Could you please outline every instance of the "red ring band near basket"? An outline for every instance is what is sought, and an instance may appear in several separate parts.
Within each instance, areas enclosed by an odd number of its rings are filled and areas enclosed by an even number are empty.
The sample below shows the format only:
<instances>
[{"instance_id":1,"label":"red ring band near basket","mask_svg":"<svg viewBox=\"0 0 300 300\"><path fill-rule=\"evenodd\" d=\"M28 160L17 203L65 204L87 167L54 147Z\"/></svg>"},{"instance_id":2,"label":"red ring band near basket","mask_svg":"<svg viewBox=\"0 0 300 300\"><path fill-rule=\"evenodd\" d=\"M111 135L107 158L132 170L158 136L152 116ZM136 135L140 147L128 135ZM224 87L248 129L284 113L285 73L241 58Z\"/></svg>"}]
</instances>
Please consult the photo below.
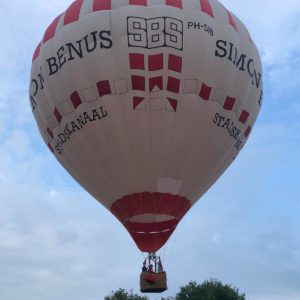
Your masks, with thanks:
<instances>
[{"instance_id":1,"label":"red ring band near basket","mask_svg":"<svg viewBox=\"0 0 300 300\"><path fill-rule=\"evenodd\" d=\"M130 234L140 250L144 252L154 252L161 248L167 241L182 218L191 207L191 203L187 198L177 195L155 192L156 193L142 192L124 196L113 203L110 210L120 221L123 224ZM153 222L151 223L130 221L130 218L144 214L165 215L172 217L170 220Z\"/></svg>"}]
</instances>

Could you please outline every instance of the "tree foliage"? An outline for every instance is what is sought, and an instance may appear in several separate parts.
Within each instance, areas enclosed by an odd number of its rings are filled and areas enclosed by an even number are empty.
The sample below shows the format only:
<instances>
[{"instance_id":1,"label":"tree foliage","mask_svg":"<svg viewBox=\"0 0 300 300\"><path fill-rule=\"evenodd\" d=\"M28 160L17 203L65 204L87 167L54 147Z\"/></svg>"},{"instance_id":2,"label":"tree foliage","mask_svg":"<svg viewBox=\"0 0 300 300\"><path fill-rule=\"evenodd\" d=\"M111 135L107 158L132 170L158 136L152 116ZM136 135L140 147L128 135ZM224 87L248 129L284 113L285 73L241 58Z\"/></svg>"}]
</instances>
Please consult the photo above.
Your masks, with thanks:
<instances>
[{"instance_id":1,"label":"tree foliage","mask_svg":"<svg viewBox=\"0 0 300 300\"><path fill-rule=\"evenodd\" d=\"M130 292L125 291L125 289L120 288L116 291L112 291L111 295L105 297L104 300L149 300L149 298L145 296L140 296L136 294L133 294L131 290Z\"/></svg>"},{"instance_id":2,"label":"tree foliage","mask_svg":"<svg viewBox=\"0 0 300 300\"><path fill-rule=\"evenodd\" d=\"M206 281L201 284L197 284L196 282L190 282L185 286L181 287L179 293L175 296L174 300L245 300L245 294L240 294L238 289L231 286L232 285L223 284L219 281L215 279L211 279Z\"/></svg>"},{"instance_id":3,"label":"tree foliage","mask_svg":"<svg viewBox=\"0 0 300 300\"><path fill-rule=\"evenodd\" d=\"M186 285L180 288L180 290L175 297L162 297L161 300L246 300L244 293L240 293L238 289L227 284L223 284L219 281L215 279L212 279L205 281L201 284L197 284L196 282L192 281ZM104 300L149 300L149 298L145 296L140 296L131 292L129 293L123 289L119 289L118 291L112 292L110 296L106 296Z\"/></svg>"}]
</instances>

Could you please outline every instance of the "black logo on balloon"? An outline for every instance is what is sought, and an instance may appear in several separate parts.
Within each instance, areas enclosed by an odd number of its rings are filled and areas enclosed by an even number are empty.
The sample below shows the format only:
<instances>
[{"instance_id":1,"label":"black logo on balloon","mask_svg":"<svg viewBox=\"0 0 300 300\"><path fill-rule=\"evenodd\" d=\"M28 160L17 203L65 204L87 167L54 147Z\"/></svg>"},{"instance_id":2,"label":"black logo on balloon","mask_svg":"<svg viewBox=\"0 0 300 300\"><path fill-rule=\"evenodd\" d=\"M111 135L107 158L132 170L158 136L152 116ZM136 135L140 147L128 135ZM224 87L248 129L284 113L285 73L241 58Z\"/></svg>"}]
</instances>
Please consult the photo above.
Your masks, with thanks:
<instances>
[{"instance_id":1,"label":"black logo on balloon","mask_svg":"<svg viewBox=\"0 0 300 300\"><path fill-rule=\"evenodd\" d=\"M167 17L151 18L149 19L137 17L127 17L128 44L129 47L138 47L150 49L162 47L170 47L179 50L183 50L183 22L179 20L173 18Z\"/></svg>"}]
</instances>

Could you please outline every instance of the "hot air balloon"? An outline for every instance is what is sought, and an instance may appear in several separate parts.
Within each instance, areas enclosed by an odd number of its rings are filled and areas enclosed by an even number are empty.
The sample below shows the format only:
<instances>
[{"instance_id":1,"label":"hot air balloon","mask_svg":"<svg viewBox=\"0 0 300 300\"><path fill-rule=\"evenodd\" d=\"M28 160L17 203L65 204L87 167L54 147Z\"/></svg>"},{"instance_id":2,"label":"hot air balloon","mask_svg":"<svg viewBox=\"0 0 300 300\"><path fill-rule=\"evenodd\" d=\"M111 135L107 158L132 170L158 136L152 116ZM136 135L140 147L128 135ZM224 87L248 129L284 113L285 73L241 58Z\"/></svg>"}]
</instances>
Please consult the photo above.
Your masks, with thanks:
<instances>
[{"instance_id":1,"label":"hot air balloon","mask_svg":"<svg viewBox=\"0 0 300 300\"><path fill-rule=\"evenodd\" d=\"M85 189L112 213L125 227L140 250L149 253L149 259L157 260L156 252L165 244L185 214L221 175L242 149L250 134L261 106L263 97L262 76L262 67L257 49L244 25L217 0L76 0L50 24L33 55L29 96L32 109L40 132L49 149L60 163L77 181ZM143 291L156 291L155 280L142 277L151 285ZM163 282L160 291L167 287Z\"/></svg>"}]
</instances>

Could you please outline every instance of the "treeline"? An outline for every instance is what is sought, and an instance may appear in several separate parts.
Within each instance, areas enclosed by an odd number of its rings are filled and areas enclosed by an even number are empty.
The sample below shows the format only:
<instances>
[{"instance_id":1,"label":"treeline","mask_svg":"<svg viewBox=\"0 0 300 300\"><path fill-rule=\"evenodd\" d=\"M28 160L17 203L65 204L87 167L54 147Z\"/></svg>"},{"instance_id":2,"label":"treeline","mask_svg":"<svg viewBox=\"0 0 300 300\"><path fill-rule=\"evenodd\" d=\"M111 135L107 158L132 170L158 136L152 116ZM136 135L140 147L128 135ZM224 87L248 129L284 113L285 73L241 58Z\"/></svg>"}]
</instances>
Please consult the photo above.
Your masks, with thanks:
<instances>
[{"instance_id":1,"label":"treeline","mask_svg":"<svg viewBox=\"0 0 300 300\"><path fill-rule=\"evenodd\" d=\"M246 300L246 297L245 293L240 293L238 288L232 286L221 282L215 279L212 279L205 281L201 284L191 281L186 285L180 288L180 290L175 296L167 297L162 297L161 300ZM104 298L104 300L151 300L146 296L141 296L130 291L129 292L121 288L116 291L114 291L109 295Z\"/></svg>"}]
</instances>

